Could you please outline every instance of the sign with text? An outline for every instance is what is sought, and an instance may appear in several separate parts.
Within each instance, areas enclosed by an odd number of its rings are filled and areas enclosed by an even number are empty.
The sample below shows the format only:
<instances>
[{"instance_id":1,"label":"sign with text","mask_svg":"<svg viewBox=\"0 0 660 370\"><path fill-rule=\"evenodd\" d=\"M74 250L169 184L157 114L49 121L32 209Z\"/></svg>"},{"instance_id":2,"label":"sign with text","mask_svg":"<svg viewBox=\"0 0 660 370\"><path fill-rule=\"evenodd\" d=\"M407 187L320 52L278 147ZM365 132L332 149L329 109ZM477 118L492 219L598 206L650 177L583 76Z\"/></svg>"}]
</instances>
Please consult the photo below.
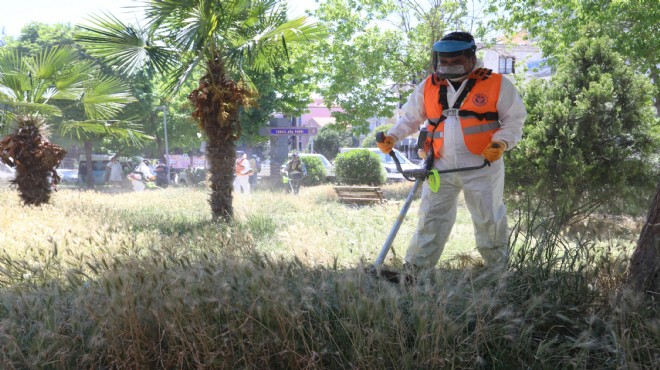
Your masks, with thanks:
<instances>
[{"instance_id":1,"label":"sign with text","mask_svg":"<svg viewBox=\"0 0 660 370\"><path fill-rule=\"evenodd\" d=\"M259 134L263 136L280 136L317 135L317 128L313 127L266 127L261 129L260 127Z\"/></svg>"},{"instance_id":2,"label":"sign with text","mask_svg":"<svg viewBox=\"0 0 660 370\"><path fill-rule=\"evenodd\" d=\"M169 155L169 162L171 167L175 169L185 169L189 167L189 166L207 168L206 164L206 160L204 156L195 156L192 159L186 154L182 155Z\"/></svg>"}]
</instances>

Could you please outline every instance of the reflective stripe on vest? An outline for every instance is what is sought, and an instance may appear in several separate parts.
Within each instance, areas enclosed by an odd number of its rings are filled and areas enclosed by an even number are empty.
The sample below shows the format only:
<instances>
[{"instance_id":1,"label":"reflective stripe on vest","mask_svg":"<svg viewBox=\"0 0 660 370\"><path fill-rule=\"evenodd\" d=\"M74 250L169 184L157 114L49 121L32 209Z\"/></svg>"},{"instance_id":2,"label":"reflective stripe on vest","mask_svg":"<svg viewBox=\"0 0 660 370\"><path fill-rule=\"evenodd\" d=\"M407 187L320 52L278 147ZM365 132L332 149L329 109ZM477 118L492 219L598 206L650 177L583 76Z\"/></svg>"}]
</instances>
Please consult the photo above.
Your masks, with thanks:
<instances>
[{"instance_id":1,"label":"reflective stripe on vest","mask_svg":"<svg viewBox=\"0 0 660 370\"><path fill-rule=\"evenodd\" d=\"M470 75L467 83L453 107L448 107L446 100L446 90L449 83L445 80L438 80L434 74L428 77L425 85L424 94L425 109L431 126L428 133L435 132L427 137L426 152L433 143L434 157L439 158L442 152L444 125L444 120L449 116L458 116L463 131L464 141L469 151L476 155L480 155L491 140L492 136L501 126L498 120L497 105L502 76L487 69L477 69Z\"/></svg>"},{"instance_id":2,"label":"reflective stripe on vest","mask_svg":"<svg viewBox=\"0 0 660 370\"><path fill-rule=\"evenodd\" d=\"M463 130L464 135L469 135L481 133L485 132L500 129L501 125L499 121L494 121L492 122L491 122L475 126L468 127L464 129Z\"/></svg>"}]
</instances>

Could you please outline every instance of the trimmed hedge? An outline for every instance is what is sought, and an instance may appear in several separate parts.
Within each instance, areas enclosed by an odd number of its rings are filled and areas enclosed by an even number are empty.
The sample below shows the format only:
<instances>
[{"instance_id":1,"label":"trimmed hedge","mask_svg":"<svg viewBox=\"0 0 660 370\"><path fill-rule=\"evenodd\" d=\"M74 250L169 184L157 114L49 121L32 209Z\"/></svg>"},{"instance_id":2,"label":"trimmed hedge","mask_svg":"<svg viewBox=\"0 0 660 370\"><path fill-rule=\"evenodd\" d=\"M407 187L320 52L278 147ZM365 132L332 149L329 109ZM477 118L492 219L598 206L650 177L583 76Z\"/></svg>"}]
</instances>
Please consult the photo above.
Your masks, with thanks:
<instances>
[{"instance_id":1,"label":"trimmed hedge","mask_svg":"<svg viewBox=\"0 0 660 370\"><path fill-rule=\"evenodd\" d=\"M381 164L380 159L377 154L371 152L366 150L354 150L340 154L336 157L335 164L336 177L339 183L350 185L367 185L378 186L384 184L386 180L386 174Z\"/></svg>"},{"instance_id":2,"label":"trimmed hedge","mask_svg":"<svg viewBox=\"0 0 660 370\"><path fill-rule=\"evenodd\" d=\"M322 163L320 158L309 156L301 156L300 158L305 165L307 170L307 176L304 177L302 184L305 186L312 186L319 185L326 182L326 170Z\"/></svg>"}]
</instances>

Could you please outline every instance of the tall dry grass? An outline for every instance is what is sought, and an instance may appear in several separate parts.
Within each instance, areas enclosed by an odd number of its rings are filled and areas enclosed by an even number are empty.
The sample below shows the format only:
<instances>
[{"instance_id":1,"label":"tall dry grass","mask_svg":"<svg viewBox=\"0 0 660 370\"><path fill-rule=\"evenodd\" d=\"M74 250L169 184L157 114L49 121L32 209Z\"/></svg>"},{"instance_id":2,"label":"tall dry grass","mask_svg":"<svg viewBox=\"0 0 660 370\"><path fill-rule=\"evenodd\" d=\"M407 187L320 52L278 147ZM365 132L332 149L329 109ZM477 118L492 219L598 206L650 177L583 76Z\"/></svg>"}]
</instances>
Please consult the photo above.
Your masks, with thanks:
<instances>
[{"instance_id":1,"label":"tall dry grass","mask_svg":"<svg viewBox=\"0 0 660 370\"><path fill-rule=\"evenodd\" d=\"M69 191L57 192L52 205L39 208L22 208L13 192L0 192L5 211L0 217L0 369L46 368L59 369L88 368L338 369L529 368L653 368L660 360L660 323L651 301L628 290L622 284L630 241L596 239L565 235L553 220L537 218L533 212L520 214L511 241L516 247L507 273L499 275L484 269L467 254L445 259L438 269L421 271L414 286L391 284L364 273L364 266L377 254L406 193L405 187L385 189L391 201L387 205L356 208L336 204L330 186L302 190L299 198L266 191L236 198L237 223L229 226L211 223L205 192L183 189L116 195ZM412 209L395 249L400 257L414 225L416 209ZM470 237L462 249L471 251ZM457 226L470 225L465 216Z\"/></svg>"}]
</instances>

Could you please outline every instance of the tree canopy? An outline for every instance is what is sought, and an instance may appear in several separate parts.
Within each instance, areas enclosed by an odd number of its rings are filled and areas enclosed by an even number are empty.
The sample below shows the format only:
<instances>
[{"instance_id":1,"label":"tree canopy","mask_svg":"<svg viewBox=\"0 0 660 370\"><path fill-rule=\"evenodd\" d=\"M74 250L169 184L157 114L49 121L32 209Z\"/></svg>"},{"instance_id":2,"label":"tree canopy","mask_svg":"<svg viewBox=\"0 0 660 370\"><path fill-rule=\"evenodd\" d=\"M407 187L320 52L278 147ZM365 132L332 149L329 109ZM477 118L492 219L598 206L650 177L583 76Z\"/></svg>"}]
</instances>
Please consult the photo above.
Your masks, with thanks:
<instances>
[{"instance_id":1,"label":"tree canopy","mask_svg":"<svg viewBox=\"0 0 660 370\"><path fill-rule=\"evenodd\" d=\"M605 37L611 40L613 49L625 57L638 72L648 74L654 82L655 90L656 108L660 105L660 40L657 36L660 32L660 7L655 0L622 1L602 0L579 1L565 0L549 0L541 2L534 0L498 0L504 16L499 18L499 24L508 30L525 29L547 56L560 56L573 46L579 39Z\"/></svg>"},{"instance_id":2,"label":"tree canopy","mask_svg":"<svg viewBox=\"0 0 660 370\"><path fill-rule=\"evenodd\" d=\"M646 199L639 197L639 189L653 189L656 174L653 165L657 160L657 148L660 144L651 134L651 128L658 125L651 99L651 87L647 78L635 72L605 38L584 38L576 42L558 62L556 73L550 81L535 80L521 91L529 114L522 139L507 161L508 173L508 185L515 195L519 189L532 192L533 196L544 203L544 208L571 220L607 205L611 211L622 203L646 203Z\"/></svg>"},{"instance_id":3,"label":"tree canopy","mask_svg":"<svg viewBox=\"0 0 660 370\"><path fill-rule=\"evenodd\" d=\"M310 54L318 71L320 91L329 107L333 105L342 106L343 112L334 112L338 125L349 126L357 133L366 133L368 129L368 119L375 117L392 117L395 108L405 100L411 89L425 77L429 71L432 44L447 32L459 29L473 32L476 37L484 36L489 27L482 14L491 10L486 4L476 5L473 1L459 0L442 1L434 0L428 2L383 0L360 1L350 0L323 0L314 14L333 36L321 41Z\"/></svg>"}]
</instances>

